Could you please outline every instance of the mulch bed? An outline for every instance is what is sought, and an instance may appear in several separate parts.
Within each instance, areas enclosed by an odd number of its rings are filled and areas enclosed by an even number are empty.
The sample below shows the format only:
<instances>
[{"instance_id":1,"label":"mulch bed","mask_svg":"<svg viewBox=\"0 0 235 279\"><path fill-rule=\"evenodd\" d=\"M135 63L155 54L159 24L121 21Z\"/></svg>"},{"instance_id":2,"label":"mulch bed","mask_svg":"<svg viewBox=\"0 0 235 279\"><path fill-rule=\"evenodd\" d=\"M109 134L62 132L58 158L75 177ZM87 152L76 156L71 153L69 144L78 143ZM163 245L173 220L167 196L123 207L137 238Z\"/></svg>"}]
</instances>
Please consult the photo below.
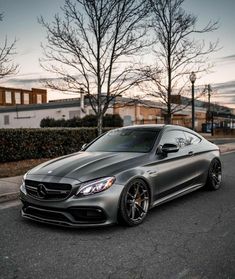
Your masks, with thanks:
<instances>
[{"instance_id":1,"label":"mulch bed","mask_svg":"<svg viewBox=\"0 0 235 279\"><path fill-rule=\"evenodd\" d=\"M41 163L42 163L49 160L47 157L47 159L43 158L44 159L33 159L23 160L15 162L12 162L0 163L0 178L6 177L10 177L22 175L27 172L27 171L40 164Z\"/></svg>"}]
</instances>

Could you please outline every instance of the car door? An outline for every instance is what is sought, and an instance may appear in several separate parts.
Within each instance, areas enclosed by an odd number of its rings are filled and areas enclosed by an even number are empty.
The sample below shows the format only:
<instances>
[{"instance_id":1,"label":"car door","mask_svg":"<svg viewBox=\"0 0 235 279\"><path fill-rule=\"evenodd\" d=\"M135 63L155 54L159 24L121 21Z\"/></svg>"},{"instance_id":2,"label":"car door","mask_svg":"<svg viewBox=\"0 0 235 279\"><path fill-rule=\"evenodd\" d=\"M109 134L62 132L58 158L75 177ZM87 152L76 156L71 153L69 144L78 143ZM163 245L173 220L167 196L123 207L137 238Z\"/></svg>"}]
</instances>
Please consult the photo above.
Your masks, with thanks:
<instances>
[{"instance_id":1,"label":"car door","mask_svg":"<svg viewBox=\"0 0 235 279\"><path fill-rule=\"evenodd\" d=\"M187 131L184 131L185 136L186 140L186 144L184 148L186 152L187 153L191 153L191 160L189 160L188 164L191 164L191 178L190 178L193 182L194 186L195 185L205 184L207 177L207 172L209 168L210 161L210 157L209 154L211 153L205 152L205 147L201 141L202 141L202 139L196 135L191 133Z\"/></svg>"},{"instance_id":2,"label":"car door","mask_svg":"<svg viewBox=\"0 0 235 279\"><path fill-rule=\"evenodd\" d=\"M155 163L155 168L156 174L154 184L154 191L153 195L155 200L166 196L190 186L193 183L192 178L192 174L194 165L193 158L193 151L187 144L184 132L181 130L173 129L175 130L167 130L163 133L158 146L162 146L167 143L173 144L177 145L179 149L177 152L165 154L157 154L157 159Z\"/></svg>"}]
</instances>

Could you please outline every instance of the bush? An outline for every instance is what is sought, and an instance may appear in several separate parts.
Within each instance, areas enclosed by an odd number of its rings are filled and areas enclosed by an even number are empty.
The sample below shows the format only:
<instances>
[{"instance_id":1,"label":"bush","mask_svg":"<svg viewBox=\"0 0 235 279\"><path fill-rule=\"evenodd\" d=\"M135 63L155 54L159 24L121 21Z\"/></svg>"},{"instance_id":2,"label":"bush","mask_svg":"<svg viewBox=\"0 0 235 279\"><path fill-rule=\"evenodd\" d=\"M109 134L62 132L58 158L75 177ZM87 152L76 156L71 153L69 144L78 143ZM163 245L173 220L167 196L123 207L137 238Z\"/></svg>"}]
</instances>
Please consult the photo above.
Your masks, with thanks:
<instances>
[{"instance_id":1,"label":"bush","mask_svg":"<svg viewBox=\"0 0 235 279\"><path fill-rule=\"evenodd\" d=\"M103 126L106 127L122 127L123 125L123 120L120 116L119 114L106 114L103 119Z\"/></svg>"},{"instance_id":2,"label":"bush","mask_svg":"<svg viewBox=\"0 0 235 279\"><path fill-rule=\"evenodd\" d=\"M97 129L93 128L63 129L59 129L0 129L0 162L5 162L16 161L25 159L48 158L52 158L68 154L79 151L84 143L88 143L97 137Z\"/></svg>"},{"instance_id":3,"label":"bush","mask_svg":"<svg viewBox=\"0 0 235 279\"><path fill-rule=\"evenodd\" d=\"M81 125L85 127L97 127L97 117L94 115L88 115L84 116L81 120Z\"/></svg>"},{"instance_id":4,"label":"bush","mask_svg":"<svg viewBox=\"0 0 235 279\"><path fill-rule=\"evenodd\" d=\"M56 120L48 117L41 120L40 127L44 128L45 127L97 127L97 117L94 115L87 115L82 118L75 117L71 119L67 120L63 119ZM106 127L122 127L123 125L123 121L119 114L106 114L103 118L103 126Z\"/></svg>"}]
</instances>

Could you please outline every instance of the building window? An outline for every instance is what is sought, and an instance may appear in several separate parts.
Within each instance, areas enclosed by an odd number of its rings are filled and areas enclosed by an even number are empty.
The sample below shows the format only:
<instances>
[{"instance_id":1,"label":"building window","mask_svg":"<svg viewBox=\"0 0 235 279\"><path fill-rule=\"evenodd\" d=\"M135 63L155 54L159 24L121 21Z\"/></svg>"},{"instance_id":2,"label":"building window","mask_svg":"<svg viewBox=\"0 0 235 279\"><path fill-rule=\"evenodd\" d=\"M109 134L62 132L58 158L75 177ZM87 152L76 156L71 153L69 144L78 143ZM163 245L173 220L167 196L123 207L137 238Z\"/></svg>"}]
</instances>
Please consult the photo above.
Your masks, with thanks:
<instances>
[{"instance_id":1,"label":"building window","mask_svg":"<svg viewBox=\"0 0 235 279\"><path fill-rule=\"evenodd\" d=\"M40 104L42 103L42 95L41 94L37 94L37 103Z\"/></svg>"},{"instance_id":2,"label":"building window","mask_svg":"<svg viewBox=\"0 0 235 279\"><path fill-rule=\"evenodd\" d=\"M15 104L21 104L21 93L19 92L15 92Z\"/></svg>"},{"instance_id":3,"label":"building window","mask_svg":"<svg viewBox=\"0 0 235 279\"><path fill-rule=\"evenodd\" d=\"M5 96L6 104L12 104L12 96L11 91L5 91Z\"/></svg>"},{"instance_id":4,"label":"building window","mask_svg":"<svg viewBox=\"0 0 235 279\"><path fill-rule=\"evenodd\" d=\"M9 125L10 123L9 115L4 115L4 125Z\"/></svg>"},{"instance_id":5,"label":"building window","mask_svg":"<svg viewBox=\"0 0 235 279\"><path fill-rule=\"evenodd\" d=\"M29 104L29 94L28 93L24 93L24 104Z\"/></svg>"},{"instance_id":6,"label":"building window","mask_svg":"<svg viewBox=\"0 0 235 279\"><path fill-rule=\"evenodd\" d=\"M69 119L72 119L76 117L77 118L79 118L81 113L80 110L76 110L78 111L69 111Z\"/></svg>"}]
</instances>

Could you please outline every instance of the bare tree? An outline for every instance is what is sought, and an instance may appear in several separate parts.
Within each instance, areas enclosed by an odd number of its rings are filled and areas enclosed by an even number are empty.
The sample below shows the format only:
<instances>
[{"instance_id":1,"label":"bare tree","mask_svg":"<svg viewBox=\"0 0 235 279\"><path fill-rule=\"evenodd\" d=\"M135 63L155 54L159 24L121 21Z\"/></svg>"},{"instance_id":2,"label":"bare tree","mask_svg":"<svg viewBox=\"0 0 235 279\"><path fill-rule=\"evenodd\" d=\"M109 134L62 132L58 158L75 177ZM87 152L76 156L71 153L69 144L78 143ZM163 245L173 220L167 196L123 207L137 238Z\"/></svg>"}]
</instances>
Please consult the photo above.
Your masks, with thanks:
<instances>
[{"instance_id":1,"label":"bare tree","mask_svg":"<svg viewBox=\"0 0 235 279\"><path fill-rule=\"evenodd\" d=\"M53 89L68 91L79 92L82 88L88 97L92 108L98 119L98 133L102 133L102 122L103 116L111 104L114 98L121 95L138 83L140 79L139 75L135 73L134 62L143 49L148 43L145 38L146 34L145 19L148 13L144 0L66 0L62 9L63 17L55 15L53 23L47 23L42 17L38 20L45 28L47 32L47 45L43 47L44 51L44 59L41 60L42 67L48 71L55 74L57 79L46 80L46 85Z\"/></svg>"},{"instance_id":2,"label":"bare tree","mask_svg":"<svg viewBox=\"0 0 235 279\"><path fill-rule=\"evenodd\" d=\"M7 37L6 36L2 43L0 46L0 78L2 78L16 73L18 68L18 65L14 64L12 60L12 55L16 54L15 53L14 50L15 48L16 40L9 44L8 41ZM3 13L0 13L0 21L4 20L3 19Z\"/></svg>"},{"instance_id":3,"label":"bare tree","mask_svg":"<svg viewBox=\"0 0 235 279\"><path fill-rule=\"evenodd\" d=\"M172 105L172 94L177 95L183 94L189 81L189 74L193 71L197 73L208 70L208 55L217 50L218 42L206 44L203 40L196 40L195 37L216 30L218 27L218 22L209 22L203 29L197 29L196 25L198 20L196 16L188 13L182 7L184 0L149 0L153 17L152 26L156 35L157 43L157 47L154 51L157 61L155 66L149 66L144 69L144 77L149 81L147 84L152 95L160 99L160 101L166 106L166 123L171 123L171 118L173 113L182 109L179 105Z\"/></svg>"}]
</instances>

